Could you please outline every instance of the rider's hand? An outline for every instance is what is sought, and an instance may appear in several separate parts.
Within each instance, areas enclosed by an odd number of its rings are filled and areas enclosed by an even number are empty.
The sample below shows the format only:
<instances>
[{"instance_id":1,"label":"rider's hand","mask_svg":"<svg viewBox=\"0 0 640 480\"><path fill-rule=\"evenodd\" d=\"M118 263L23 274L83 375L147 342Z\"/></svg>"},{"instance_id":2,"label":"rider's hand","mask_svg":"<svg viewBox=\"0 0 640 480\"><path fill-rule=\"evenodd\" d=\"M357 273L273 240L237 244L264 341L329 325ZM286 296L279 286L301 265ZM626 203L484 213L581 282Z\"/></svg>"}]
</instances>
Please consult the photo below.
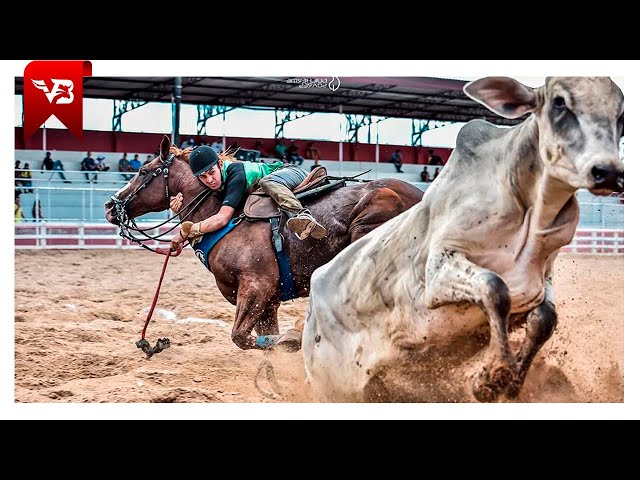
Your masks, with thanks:
<instances>
[{"instance_id":1,"label":"rider's hand","mask_svg":"<svg viewBox=\"0 0 640 480\"><path fill-rule=\"evenodd\" d=\"M186 239L186 237L182 236L180 230L179 232L175 234L173 238L171 240L171 244L170 246L172 251L173 251L177 250L179 246L183 244Z\"/></svg>"},{"instance_id":2,"label":"rider's hand","mask_svg":"<svg viewBox=\"0 0 640 480\"><path fill-rule=\"evenodd\" d=\"M190 221L184 221L181 225L181 233L182 237L186 239L186 238L191 239L203 234L200 231L200 222L194 223Z\"/></svg>"},{"instance_id":3,"label":"rider's hand","mask_svg":"<svg viewBox=\"0 0 640 480\"><path fill-rule=\"evenodd\" d=\"M177 213L180 209L182 205L183 200L183 196L181 192L180 192L175 196L171 196L170 201L170 209L175 213Z\"/></svg>"}]
</instances>

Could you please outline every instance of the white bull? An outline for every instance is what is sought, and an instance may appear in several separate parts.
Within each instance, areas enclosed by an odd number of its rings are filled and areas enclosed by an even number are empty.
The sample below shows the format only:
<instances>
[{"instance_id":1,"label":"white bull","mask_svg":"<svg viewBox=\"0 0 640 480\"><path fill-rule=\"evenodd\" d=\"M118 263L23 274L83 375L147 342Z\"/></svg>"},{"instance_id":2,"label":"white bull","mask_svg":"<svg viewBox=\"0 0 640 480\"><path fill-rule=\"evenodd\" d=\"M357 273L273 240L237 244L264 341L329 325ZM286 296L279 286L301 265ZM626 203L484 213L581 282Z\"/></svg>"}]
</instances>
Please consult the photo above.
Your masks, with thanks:
<instances>
[{"instance_id":1,"label":"white bull","mask_svg":"<svg viewBox=\"0 0 640 480\"><path fill-rule=\"evenodd\" d=\"M428 362L437 362L443 352L459 349L459 339L489 339L482 366L473 376L470 389L479 401L495 401L501 393L513 399L519 393L534 356L551 335L557 322L552 285L553 262L560 248L572 241L580 215L575 190L585 187L595 194L605 195L624 190L624 175L618 147L623 128L623 92L608 78L548 78L544 86L533 90L508 77L480 78L464 86L466 94L506 118L517 118L531 111L531 115L516 127L505 129L477 119L462 127L451 157L420 203L352 244L313 274L302 348L308 379L320 400L373 400L376 394L372 388L386 371L421 352ZM508 328L525 322L526 336L515 356L508 342ZM479 350L457 351L469 357Z\"/></svg>"}]
</instances>

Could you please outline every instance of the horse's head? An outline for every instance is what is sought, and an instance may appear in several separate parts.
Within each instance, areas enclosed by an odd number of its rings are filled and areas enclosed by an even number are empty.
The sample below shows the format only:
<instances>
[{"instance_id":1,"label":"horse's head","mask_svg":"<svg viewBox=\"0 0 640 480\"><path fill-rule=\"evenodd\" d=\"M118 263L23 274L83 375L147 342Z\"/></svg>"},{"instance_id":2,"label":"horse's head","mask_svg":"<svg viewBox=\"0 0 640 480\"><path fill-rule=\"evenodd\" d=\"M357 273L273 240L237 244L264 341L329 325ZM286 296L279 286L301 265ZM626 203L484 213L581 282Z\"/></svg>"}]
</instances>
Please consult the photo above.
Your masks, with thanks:
<instances>
[{"instance_id":1,"label":"horse's head","mask_svg":"<svg viewBox=\"0 0 640 480\"><path fill-rule=\"evenodd\" d=\"M169 208L169 200L171 195L175 195L179 184L184 176L191 173L185 160L192 149L181 150L172 145L168 137L164 136L160 146L160 155L141 167L135 176L121 189L109 198L111 199L105 203L105 215L108 222L119 225L146 213L163 211Z\"/></svg>"}]
</instances>

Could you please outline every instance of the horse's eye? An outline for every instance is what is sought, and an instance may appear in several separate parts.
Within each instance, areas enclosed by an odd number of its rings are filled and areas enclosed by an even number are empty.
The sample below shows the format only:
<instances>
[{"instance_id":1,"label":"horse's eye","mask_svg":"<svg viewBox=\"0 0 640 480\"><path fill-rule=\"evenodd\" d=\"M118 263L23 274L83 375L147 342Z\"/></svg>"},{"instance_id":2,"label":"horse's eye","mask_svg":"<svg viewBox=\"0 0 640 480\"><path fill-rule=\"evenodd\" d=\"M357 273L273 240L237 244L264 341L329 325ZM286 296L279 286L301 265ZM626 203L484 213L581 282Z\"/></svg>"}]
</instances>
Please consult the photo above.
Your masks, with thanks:
<instances>
[{"instance_id":1,"label":"horse's eye","mask_svg":"<svg viewBox=\"0 0 640 480\"><path fill-rule=\"evenodd\" d=\"M558 109L562 110L566 108L566 104L564 98L561 96L555 96L553 100L553 106Z\"/></svg>"},{"instance_id":2,"label":"horse's eye","mask_svg":"<svg viewBox=\"0 0 640 480\"><path fill-rule=\"evenodd\" d=\"M147 174L147 171L143 169L141 169L139 173L142 177L143 176Z\"/></svg>"}]
</instances>

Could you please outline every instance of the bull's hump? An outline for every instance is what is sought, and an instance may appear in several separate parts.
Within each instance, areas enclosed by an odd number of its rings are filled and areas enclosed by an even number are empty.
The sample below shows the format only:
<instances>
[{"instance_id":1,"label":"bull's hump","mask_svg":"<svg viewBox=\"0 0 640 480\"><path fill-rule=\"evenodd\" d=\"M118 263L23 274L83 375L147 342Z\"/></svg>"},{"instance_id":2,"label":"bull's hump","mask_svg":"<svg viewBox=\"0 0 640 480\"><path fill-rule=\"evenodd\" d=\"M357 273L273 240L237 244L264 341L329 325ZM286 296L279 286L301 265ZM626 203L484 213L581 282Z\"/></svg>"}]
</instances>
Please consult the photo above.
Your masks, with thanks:
<instances>
[{"instance_id":1,"label":"bull's hump","mask_svg":"<svg viewBox=\"0 0 640 480\"><path fill-rule=\"evenodd\" d=\"M485 144L498 138L504 137L511 129L504 128L500 128L493 124L484 120L475 119L469 122L460 129L456 141L456 148L461 151L468 150L475 150Z\"/></svg>"}]
</instances>

